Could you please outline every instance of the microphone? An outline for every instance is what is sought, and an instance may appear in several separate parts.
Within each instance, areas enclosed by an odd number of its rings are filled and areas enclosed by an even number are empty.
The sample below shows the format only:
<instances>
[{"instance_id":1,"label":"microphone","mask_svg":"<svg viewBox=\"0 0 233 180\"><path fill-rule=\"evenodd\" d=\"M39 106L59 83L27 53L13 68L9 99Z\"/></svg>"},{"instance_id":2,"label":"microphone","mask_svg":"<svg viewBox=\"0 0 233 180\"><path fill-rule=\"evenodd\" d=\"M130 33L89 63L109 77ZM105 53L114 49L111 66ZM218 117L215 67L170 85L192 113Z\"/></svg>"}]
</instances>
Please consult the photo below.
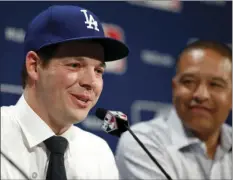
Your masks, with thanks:
<instances>
[{"instance_id":1,"label":"microphone","mask_svg":"<svg viewBox=\"0 0 233 180\"><path fill-rule=\"evenodd\" d=\"M128 128L129 124L127 120L127 116L121 112L117 111L108 111L102 108L98 108L96 111L96 116L100 119L104 121L102 127L103 130L108 133L115 136L120 137L122 133L128 130Z\"/></svg>"},{"instance_id":2,"label":"microphone","mask_svg":"<svg viewBox=\"0 0 233 180\"><path fill-rule=\"evenodd\" d=\"M104 121L102 127L102 129L106 132L115 136L120 137L124 132L128 130L133 137L138 143L141 147L147 154L150 158L158 167L166 177L168 180L172 180L172 178L170 176L163 168L158 162L155 158L144 145L133 132L130 128L129 125L126 115L119 111L110 111L106 110L103 108L98 108L95 114L99 119Z\"/></svg>"}]
</instances>

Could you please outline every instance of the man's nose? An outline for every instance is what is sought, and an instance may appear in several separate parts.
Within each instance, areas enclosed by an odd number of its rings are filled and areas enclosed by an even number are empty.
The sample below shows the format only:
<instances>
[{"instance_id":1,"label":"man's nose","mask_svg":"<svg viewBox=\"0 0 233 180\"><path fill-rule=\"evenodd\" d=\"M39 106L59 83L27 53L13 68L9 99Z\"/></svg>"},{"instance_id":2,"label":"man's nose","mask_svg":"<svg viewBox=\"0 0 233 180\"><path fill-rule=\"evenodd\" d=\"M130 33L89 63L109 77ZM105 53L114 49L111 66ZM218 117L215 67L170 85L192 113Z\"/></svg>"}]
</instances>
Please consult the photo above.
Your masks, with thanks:
<instances>
[{"instance_id":1,"label":"man's nose","mask_svg":"<svg viewBox=\"0 0 233 180\"><path fill-rule=\"evenodd\" d=\"M89 68L85 70L80 74L79 81L80 86L83 87L88 90L92 90L95 87L96 81L95 71L90 68Z\"/></svg>"},{"instance_id":2,"label":"man's nose","mask_svg":"<svg viewBox=\"0 0 233 180\"><path fill-rule=\"evenodd\" d=\"M208 87L204 84L200 84L196 89L193 95L194 99L198 99L200 101L204 101L208 99L209 99L210 95L209 90L208 92Z\"/></svg>"}]
</instances>

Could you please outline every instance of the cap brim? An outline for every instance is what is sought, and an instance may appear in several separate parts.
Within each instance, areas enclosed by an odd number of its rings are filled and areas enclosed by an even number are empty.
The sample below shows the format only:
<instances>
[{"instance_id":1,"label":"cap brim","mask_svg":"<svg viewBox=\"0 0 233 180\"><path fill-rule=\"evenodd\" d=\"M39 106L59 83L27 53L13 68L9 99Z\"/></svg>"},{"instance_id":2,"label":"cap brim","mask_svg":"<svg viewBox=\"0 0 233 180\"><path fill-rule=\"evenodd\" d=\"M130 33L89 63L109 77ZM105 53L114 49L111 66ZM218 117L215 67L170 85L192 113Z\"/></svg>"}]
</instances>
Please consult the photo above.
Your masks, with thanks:
<instances>
[{"instance_id":1,"label":"cap brim","mask_svg":"<svg viewBox=\"0 0 233 180\"><path fill-rule=\"evenodd\" d=\"M39 49L44 48L42 47L49 46L55 44L59 44L72 41L90 41L99 43L103 46L104 50L105 62L119 60L124 58L128 56L129 52L129 48L122 42L112 38L104 37L83 37L81 38L75 38L62 40L58 40L54 42L50 43L43 44Z\"/></svg>"},{"instance_id":2,"label":"cap brim","mask_svg":"<svg viewBox=\"0 0 233 180\"><path fill-rule=\"evenodd\" d=\"M128 56L129 52L129 48L122 42L111 38L105 37L107 38L93 38L89 39L99 43L104 47L105 55L105 61L113 61L117 60L122 59Z\"/></svg>"}]
</instances>

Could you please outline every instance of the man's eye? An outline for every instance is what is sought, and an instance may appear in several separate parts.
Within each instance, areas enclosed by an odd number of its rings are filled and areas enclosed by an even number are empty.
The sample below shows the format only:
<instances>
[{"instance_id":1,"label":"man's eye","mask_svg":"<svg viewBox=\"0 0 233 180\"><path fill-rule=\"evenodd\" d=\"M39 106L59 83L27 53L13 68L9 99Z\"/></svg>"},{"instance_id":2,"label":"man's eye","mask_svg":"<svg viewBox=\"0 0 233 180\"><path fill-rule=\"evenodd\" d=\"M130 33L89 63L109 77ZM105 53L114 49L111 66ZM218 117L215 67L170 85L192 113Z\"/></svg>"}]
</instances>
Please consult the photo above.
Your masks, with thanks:
<instances>
[{"instance_id":1,"label":"man's eye","mask_svg":"<svg viewBox=\"0 0 233 180\"><path fill-rule=\"evenodd\" d=\"M96 72L99 74L103 74L104 72L104 70L100 69L96 69Z\"/></svg>"},{"instance_id":2,"label":"man's eye","mask_svg":"<svg viewBox=\"0 0 233 180\"><path fill-rule=\"evenodd\" d=\"M68 65L72 67L75 68L80 67L80 64L78 63L72 63Z\"/></svg>"},{"instance_id":3,"label":"man's eye","mask_svg":"<svg viewBox=\"0 0 233 180\"><path fill-rule=\"evenodd\" d=\"M222 88L224 86L218 83L212 82L211 81L210 86L214 87L218 87Z\"/></svg>"},{"instance_id":4,"label":"man's eye","mask_svg":"<svg viewBox=\"0 0 233 180\"><path fill-rule=\"evenodd\" d=\"M182 80L182 83L185 84L190 84L194 82L193 80L187 79L186 80Z\"/></svg>"}]
</instances>

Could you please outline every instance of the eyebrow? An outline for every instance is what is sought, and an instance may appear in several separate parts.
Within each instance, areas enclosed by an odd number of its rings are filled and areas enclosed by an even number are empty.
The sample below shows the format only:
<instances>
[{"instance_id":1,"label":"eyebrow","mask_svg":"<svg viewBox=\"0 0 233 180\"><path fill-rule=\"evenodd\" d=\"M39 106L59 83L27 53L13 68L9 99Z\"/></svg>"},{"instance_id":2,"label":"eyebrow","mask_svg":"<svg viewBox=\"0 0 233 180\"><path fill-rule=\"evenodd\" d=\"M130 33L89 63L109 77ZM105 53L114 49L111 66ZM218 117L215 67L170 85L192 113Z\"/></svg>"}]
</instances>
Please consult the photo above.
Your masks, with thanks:
<instances>
[{"instance_id":1,"label":"eyebrow","mask_svg":"<svg viewBox=\"0 0 233 180\"><path fill-rule=\"evenodd\" d=\"M181 78L186 77L196 77L196 75L191 73L182 73L184 74L180 74L180 76Z\"/></svg>"},{"instance_id":2,"label":"eyebrow","mask_svg":"<svg viewBox=\"0 0 233 180\"><path fill-rule=\"evenodd\" d=\"M86 59L82 57L80 57L76 58L78 57L74 57L74 60L80 61L84 61ZM101 67L106 68L106 63L102 61L101 61L99 65L97 66Z\"/></svg>"},{"instance_id":3,"label":"eyebrow","mask_svg":"<svg viewBox=\"0 0 233 180\"><path fill-rule=\"evenodd\" d=\"M227 80L224 79L220 77L211 77L210 79L214 81L217 81L226 85L227 84L228 84ZM196 77L194 74L190 73L183 73L185 74L181 74L180 78L183 79L181 78L192 77L190 78Z\"/></svg>"}]
</instances>

